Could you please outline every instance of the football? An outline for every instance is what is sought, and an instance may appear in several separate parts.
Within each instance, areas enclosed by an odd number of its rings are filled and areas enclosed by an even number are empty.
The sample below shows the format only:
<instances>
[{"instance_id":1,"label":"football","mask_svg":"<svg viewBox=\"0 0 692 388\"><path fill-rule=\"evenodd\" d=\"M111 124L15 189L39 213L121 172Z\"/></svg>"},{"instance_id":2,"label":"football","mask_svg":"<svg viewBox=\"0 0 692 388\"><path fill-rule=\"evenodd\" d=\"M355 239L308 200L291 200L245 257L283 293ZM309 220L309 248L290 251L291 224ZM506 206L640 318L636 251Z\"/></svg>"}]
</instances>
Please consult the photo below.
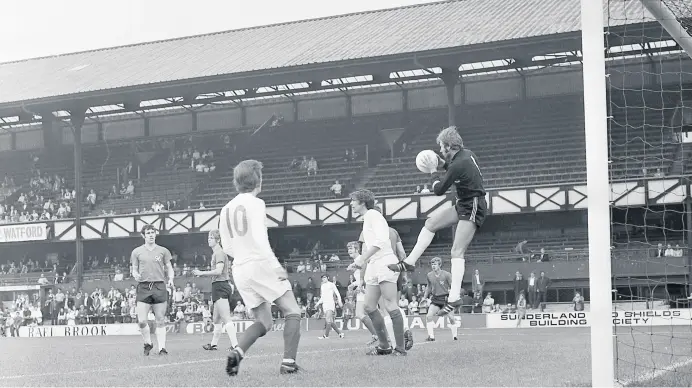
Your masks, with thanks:
<instances>
[{"instance_id":1,"label":"football","mask_svg":"<svg viewBox=\"0 0 692 388\"><path fill-rule=\"evenodd\" d=\"M419 171L426 173L431 173L437 170L439 159L438 155L434 151L430 150L425 150L417 154L416 160L416 165Z\"/></svg>"}]
</instances>

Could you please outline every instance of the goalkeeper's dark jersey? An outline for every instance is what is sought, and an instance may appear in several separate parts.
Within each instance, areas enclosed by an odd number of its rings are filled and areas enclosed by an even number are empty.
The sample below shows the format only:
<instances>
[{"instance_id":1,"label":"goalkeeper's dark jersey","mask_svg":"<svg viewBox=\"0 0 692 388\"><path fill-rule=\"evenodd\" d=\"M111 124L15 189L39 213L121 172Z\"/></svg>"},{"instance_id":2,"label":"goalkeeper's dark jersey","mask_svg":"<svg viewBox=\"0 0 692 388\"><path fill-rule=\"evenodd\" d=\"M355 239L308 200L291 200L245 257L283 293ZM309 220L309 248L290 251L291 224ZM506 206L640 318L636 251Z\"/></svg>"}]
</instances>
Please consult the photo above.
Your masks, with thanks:
<instances>
[{"instance_id":1,"label":"goalkeeper's dark jersey","mask_svg":"<svg viewBox=\"0 0 692 388\"><path fill-rule=\"evenodd\" d=\"M465 200L476 197L485 197L486 193L484 187L483 178L478 164L476 155L471 151L467 149L462 149L452 157L451 161L447 161L444 165L446 172L443 177L437 173L433 174L432 183L432 190L434 194L440 196L445 194L453 183L456 187L456 196L458 200Z\"/></svg>"}]
</instances>

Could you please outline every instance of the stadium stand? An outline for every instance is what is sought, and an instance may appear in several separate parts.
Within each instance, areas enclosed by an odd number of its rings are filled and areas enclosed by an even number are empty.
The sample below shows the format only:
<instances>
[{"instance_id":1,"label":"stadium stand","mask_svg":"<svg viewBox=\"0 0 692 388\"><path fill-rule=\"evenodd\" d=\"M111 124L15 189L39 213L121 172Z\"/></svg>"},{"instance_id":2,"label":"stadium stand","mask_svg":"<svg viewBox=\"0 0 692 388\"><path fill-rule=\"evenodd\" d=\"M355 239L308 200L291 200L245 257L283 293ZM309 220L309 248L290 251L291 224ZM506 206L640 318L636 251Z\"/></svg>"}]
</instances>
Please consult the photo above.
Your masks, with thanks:
<instances>
[{"instance_id":1,"label":"stadium stand","mask_svg":"<svg viewBox=\"0 0 692 388\"><path fill-rule=\"evenodd\" d=\"M348 187L356 176L366 165L364 159L366 139L371 137L372 128L364 127L356 127L344 120L335 120L330 122L286 124L276 127L268 128L268 133L260 133L252 138L240 154L261 160L264 165L264 182L261 197L267 202L287 202L335 198L329 189L336 179ZM220 207L233 197L234 192L232 167L235 160L227 160L225 164L220 164L220 173L211 180L195 197L191 202L196 203L202 202L209 207ZM304 155L308 159L314 157L317 162L317 173L308 177L307 171L297 166L291 166L295 159L299 165ZM345 149L353 149L361 156L355 161L344 161Z\"/></svg>"},{"instance_id":2,"label":"stadium stand","mask_svg":"<svg viewBox=\"0 0 692 388\"><path fill-rule=\"evenodd\" d=\"M657 95L646 98L639 96L618 96L611 99L610 112L612 116L610 132L611 156L612 165L611 172L614 179L621 179L630 177L655 176L664 176L673 173L681 174L683 170L674 171L675 162L683 159L681 151L682 144L674 137L675 131L670 125L676 104Z\"/></svg>"},{"instance_id":3,"label":"stadium stand","mask_svg":"<svg viewBox=\"0 0 692 388\"><path fill-rule=\"evenodd\" d=\"M465 145L478 154L487 187L492 188L555 183L579 182L585 180L585 162L583 128L583 114L579 108L580 99L574 96L554 99L540 99L518 103L488 104L459 111L457 120ZM416 187L428 183L424 174L415 173L415 156L420 150L438 148L435 144L436 135L445 123L446 117L441 110L436 121L430 121L408 146L409 154L378 164L376 173L368 185L381 194L411 194ZM559 149L554 146L557 141L562 145Z\"/></svg>"}]
</instances>

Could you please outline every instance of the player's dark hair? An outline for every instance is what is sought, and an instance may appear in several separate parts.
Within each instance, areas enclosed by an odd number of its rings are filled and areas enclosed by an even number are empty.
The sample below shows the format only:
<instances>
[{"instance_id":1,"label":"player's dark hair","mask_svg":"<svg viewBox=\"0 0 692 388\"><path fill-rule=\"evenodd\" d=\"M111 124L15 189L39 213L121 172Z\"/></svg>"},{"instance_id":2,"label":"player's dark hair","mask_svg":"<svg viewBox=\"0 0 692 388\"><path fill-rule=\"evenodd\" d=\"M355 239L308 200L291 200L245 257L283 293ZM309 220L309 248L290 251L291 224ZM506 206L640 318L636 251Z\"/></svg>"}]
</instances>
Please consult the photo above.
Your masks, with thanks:
<instances>
[{"instance_id":1,"label":"player's dark hair","mask_svg":"<svg viewBox=\"0 0 692 388\"><path fill-rule=\"evenodd\" d=\"M463 141L461 136L458 131L456 126L451 126L442 130L438 135L436 141L439 144L447 145L450 149L459 150L463 148Z\"/></svg>"},{"instance_id":2,"label":"player's dark hair","mask_svg":"<svg viewBox=\"0 0 692 388\"><path fill-rule=\"evenodd\" d=\"M375 209L375 195L370 190L364 189L360 189L355 191L350 194L350 198L353 200L358 201L364 204L368 210Z\"/></svg>"},{"instance_id":3,"label":"player's dark hair","mask_svg":"<svg viewBox=\"0 0 692 388\"><path fill-rule=\"evenodd\" d=\"M158 233L158 230L153 225L149 224L146 224L141 230L141 234L144 235L148 230L152 230L157 233Z\"/></svg>"},{"instance_id":4,"label":"player's dark hair","mask_svg":"<svg viewBox=\"0 0 692 388\"><path fill-rule=\"evenodd\" d=\"M262 170L263 166L262 163L256 160L243 160L233 169L233 182L236 189L239 193L244 193L251 192L261 185L262 177Z\"/></svg>"}]
</instances>

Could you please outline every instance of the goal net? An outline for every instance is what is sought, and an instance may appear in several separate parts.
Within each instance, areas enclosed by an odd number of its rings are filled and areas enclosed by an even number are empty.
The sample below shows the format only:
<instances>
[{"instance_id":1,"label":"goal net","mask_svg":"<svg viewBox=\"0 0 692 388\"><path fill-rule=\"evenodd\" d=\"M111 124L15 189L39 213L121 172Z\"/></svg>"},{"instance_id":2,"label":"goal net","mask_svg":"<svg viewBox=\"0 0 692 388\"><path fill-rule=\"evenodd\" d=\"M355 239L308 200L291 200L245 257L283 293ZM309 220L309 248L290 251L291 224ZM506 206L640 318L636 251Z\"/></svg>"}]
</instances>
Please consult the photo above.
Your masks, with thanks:
<instances>
[{"instance_id":1,"label":"goal net","mask_svg":"<svg viewBox=\"0 0 692 388\"><path fill-rule=\"evenodd\" d=\"M605 27L606 57L605 61L608 111L610 180L611 188L612 270L615 380L624 386L690 386L692 382L692 323L689 305L689 283L688 248L690 244L690 205L687 179L692 171L692 108L692 40L689 33L692 21L692 0L607 0Z\"/></svg>"}]
</instances>

